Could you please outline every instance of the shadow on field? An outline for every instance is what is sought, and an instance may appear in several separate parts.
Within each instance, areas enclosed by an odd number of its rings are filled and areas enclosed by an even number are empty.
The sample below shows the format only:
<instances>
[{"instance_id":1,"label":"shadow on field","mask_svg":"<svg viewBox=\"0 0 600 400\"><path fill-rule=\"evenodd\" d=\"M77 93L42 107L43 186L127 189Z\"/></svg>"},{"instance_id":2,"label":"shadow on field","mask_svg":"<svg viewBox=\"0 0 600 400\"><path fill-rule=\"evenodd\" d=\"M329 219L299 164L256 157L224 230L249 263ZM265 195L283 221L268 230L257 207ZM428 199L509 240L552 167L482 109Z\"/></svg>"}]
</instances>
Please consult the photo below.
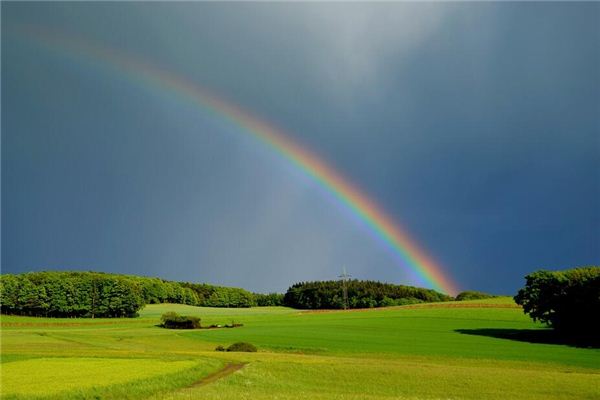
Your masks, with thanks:
<instances>
[{"instance_id":1,"label":"shadow on field","mask_svg":"<svg viewBox=\"0 0 600 400\"><path fill-rule=\"evenodd\" d=\"M462 334L484 336L532 343L553 344L557 344L583 348L600 348L600 338L594 337L573 337L561 335L552 329L514 329L492 328L482 328L480 329L458 329L454 331Z\"/></svg>"}]
</instances>

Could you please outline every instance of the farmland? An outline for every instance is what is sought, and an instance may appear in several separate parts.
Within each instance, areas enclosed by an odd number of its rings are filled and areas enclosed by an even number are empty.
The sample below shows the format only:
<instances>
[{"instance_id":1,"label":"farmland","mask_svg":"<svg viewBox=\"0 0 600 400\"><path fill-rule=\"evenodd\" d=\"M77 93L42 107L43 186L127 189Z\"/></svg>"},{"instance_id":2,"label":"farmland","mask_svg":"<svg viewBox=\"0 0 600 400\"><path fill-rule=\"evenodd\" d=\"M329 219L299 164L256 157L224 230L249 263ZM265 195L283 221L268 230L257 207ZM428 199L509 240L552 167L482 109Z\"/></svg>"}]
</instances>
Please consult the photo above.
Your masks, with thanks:
<instances>
[{"instance_id":1,"label":"farmland","mask_svg":"<svg viewBox=\"0 0 600 400\"><path fill-rule=\"evenodd\" d=\"M282 307L266 307L243 309L204 308L171 304L147 305L135 319L60 319L2 316L2 397L8 399L106 398L111 399L186 399L200 397L210 399L246 398L389 399L481 399L600 399L600 350L546 342L544 327L531 321L508 297L476 301L417 305L366 310L321 312L300 311ZM158 327L160 317L166 310L201 317L203 325L243 323L241 329L171 330ZM238 341L247 341L259 347L259 353L224 353L213 351L217 345L228 345ZM232 373L202 379L224 368L230 368Z\"/></svg>"}]
</instances>

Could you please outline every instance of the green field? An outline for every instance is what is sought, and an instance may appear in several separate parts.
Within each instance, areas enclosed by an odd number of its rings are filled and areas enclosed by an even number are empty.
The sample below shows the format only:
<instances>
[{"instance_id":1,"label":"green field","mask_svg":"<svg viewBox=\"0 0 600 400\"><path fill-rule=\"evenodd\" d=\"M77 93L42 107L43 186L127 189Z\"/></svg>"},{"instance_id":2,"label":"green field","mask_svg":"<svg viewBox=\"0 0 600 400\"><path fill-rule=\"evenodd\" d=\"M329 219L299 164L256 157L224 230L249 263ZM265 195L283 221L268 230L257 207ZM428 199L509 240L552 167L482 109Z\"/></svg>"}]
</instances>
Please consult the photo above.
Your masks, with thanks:
<instances>
[{"instance_id":1,"label":"green field","mask_svg":"<svg viewBox=\"0 0 600 400\"><path fill-rule=\"evenodd\" d=\"M55 319L2 316L2 362L1 367L2 399L60 398L159 399L232 399L392 399L600 399L600 350L503 338L530 329L528 338L535 338L546 329L530 320L508 297L482 301L431 304L363 311L307 312L284 308L218 309L168 304L147 306L136 319ZM202 325L242 322L242 328L187 331L164 329L156 326L165 310L202 317ZM213 351L217 345L228 345L237 341L249 341L259 348L259 353L224 353ZM244 366L232 374L202 382L202 378L231 364Z\"/></svg>"}]
</instances>

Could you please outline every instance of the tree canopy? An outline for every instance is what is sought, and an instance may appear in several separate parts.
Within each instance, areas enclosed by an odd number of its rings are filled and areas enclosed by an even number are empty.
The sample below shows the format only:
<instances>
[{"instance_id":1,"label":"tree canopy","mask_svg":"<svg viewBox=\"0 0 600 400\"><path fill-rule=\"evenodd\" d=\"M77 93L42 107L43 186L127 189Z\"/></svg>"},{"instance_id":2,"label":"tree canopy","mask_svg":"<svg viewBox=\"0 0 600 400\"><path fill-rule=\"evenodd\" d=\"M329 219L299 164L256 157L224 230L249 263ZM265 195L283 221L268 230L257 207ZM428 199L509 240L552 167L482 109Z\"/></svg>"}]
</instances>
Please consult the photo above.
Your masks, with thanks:
<instances>
[{"instance_id":1,"label":"tree canopy","mask_svg":"<svg viewBox=\"0 0 600 400\"><path fill-rule=\"evenodd\" d=\"M349 308L366 308L399 305L427 302L450 301L452 297L430 289L364 280L350 280L346 282ZM344 309L343 285L341 281L315 281L296 283L289 288L284 297L284 305L291 307L305 309Z\"/></svg>"},{"instance_id":2,"label":"tree canopy","mask_svg":"<svg viewBox=\"0 0 600 400\"><path fill-rule=\"evenodd\" d=\"M540 270L525 276L526 284L515 297L515 301L523 307L524 312L530 315L535 320L543 322L561 332L580 335L596 335L600 334L600 274L600 267L590 266L561 271L554 271Z\"/></svg>"},{"instance_id":3,"label":"tree canopy","mask_svg":"<svg viewBox=\"0 0 600 400\"><path fill-rule=\"evenodd\" d=\"M250 307L256 304L254 295L244 289L183 282L168 281L156 278L93 272L46 271L20 274L0 274L0 312L7 314L56 317L134 317L144 304L161 303L175 303L214 307Z\"/></svg>"},{"instance_id":4,"label":"tree canopy","mask_svg":"<svg viewBox=\"0 0 600 400\"><path fill-rule=\"evenodd\" d=\"M470 291L465 291L461 292L457 295L455 299L456 301L473 300L492 298L497 297L497 296L490 294L478 291L468 290Z\"/></svg>"}]
</instances>

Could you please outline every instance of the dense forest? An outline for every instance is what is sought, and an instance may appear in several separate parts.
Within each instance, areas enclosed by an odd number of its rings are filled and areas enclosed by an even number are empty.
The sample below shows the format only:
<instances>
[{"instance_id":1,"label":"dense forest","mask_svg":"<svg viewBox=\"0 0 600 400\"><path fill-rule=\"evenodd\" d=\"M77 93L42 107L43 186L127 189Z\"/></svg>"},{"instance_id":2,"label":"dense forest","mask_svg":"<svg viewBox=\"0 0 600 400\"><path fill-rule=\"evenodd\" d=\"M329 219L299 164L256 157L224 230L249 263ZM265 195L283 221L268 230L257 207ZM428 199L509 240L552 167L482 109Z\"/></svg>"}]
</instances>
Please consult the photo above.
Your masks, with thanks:
<instances>
[{"instance_id":1,"label":"dense forest","mask_svg":"<svg viewBox=\"0 0 600 400\"><path fill-rule=\"evenodd\" d=\"M414 303L448 301L454 298L430 289L384 283L375 281L350 280L346 282L349 308L366 308L410 304ZM297 283L290 287L284 297L284 302L286 306L303 309L344 309L343 285L341 281L315 281Z\"/></svg>"},{"instance_id":2,"label":"dense forest","mask_svg":"<svg viewBox=\"0 0 600 400\"><path fill-rule=\"evenodd\" d=\"M94 272L73 272L54 271L50 272L34 272L14 275L10 274L0 275L0 292L1 298L0 311L5 314L57 317L134 317L144 304L161 303L176 303L212 307L250 307L257 304L257 298L268 297L269 295L256 295L243 289L191 283L170 281L154 278Z\"/></svg>"}]
</instances>

